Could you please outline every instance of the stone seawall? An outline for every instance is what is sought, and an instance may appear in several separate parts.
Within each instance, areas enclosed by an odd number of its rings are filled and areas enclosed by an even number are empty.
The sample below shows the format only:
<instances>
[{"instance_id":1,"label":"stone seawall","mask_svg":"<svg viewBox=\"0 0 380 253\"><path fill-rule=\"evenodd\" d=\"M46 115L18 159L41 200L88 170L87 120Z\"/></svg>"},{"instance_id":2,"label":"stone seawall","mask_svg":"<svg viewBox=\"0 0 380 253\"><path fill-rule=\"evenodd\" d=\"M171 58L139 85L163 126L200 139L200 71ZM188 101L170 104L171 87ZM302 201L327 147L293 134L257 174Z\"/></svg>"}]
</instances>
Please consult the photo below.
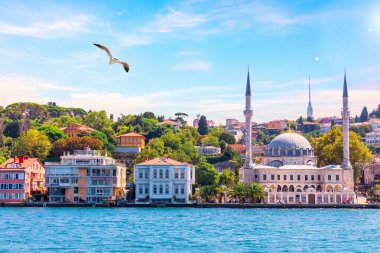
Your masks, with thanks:
<instances>
[{"instance_id":1,"label":"stone seawall","mask_svg":"<svg viewBox=\"0 0 380 253\"><path fill-rule=\"evenodd\" d=\"M327 208L340 209L380 209L380 204L369 204L365 205L361 204L318 204L314 205L310 204L269 204L219 204L209 203L203 204L141 204L129 203L121 205L103 204L79 203L0 203L0 208L3 207L83 207L97 207L128 208L155 208L160 207L201 208L237 208L244 209L265 208L270 209L274 208L289 209L298 209L302 208L313 209Z\"/></svg>"}]
</instances>

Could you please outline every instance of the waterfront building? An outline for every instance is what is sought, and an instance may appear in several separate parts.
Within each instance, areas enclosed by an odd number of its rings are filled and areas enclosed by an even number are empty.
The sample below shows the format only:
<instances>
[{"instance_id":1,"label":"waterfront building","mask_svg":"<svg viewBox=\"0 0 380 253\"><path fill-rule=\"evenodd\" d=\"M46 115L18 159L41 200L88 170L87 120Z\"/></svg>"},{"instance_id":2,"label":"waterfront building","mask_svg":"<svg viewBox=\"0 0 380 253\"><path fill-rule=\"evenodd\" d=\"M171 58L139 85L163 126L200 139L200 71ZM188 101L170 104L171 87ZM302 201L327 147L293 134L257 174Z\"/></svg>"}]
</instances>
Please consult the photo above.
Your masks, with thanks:
<instances>
[{"instance_id":1,"label":"waterfront building","mask_svg":"<svg viewBox=\"0 0 380 253\"><path fill-rule=\"evenodd\" d=\"M311 102L311 97L310 82L310 75L309 77L309 100L307 110L307 118L313 119L313 110Z\"/></svg>"},{"instance_id":2,"label":"waterfront building","mask_svg":"<svg viewBox=\"0 0 380 253\"><path fill-rule=\"evenodd\" d=\"M210 146L195 146L197 149L199 154L206 155L215 156L221 153L221 149L220 147Z\"/></svg>"},{"instance_id":3,"label":"waterfront building","mask_svg":"<svg viewBox=\"0 0 380 253\"><path fill-rule=\"evenodd\" d=\"M365 165L363 168L363 176L362 184L370 186L376 184L380 184L380 155L374 155L373 160L372 158L371 164Z\"/></svg>"},{"instance_id":4,"label":"waterfront building","mask_svg":"<svg viewBox=\"0 0 380 253\"><path fill-rule=\"evenodd\" d=\"M309 142L302 135L295 133L284 133L274 138L270 143L265 150L265 155L263 159L263 164L254 164L252 167L244 166L240 174L240 181L247 183L258 182L263 186L266 192L265 202L269 204L280 203L324 204L333 203L352 203L356 200L354 191L353 175L353 171L349 161L348 139L349 137L349 121L348 98L346 76L344 77L342 122L344 126L343 151L343 163L340 165L330 165L323 167L316 167L317 159ZM247 154L251 153L251 146L247 145ZM246 156L245 164L248 164L251 157ZM251 105L246 101L246 107Z\"/></svg>"},{"instance_id":5,"label":"waterfront building","mask_svg":"<svg viewBox=\"0 0 380 253\"><path fill-rule=\"evenodd\" d=\"M380 129L374 129L376 130L366 134L365 141L367 147L372 146L379 146L380 144Z\"/></svg>"},{"instance_id":6,"label":"waterfront building","mask_svg":"<svg viewBox=\"0 0 380 253\"><path fill-rule=\"evenodd\" d=\"M92 131L95 131L95 129L91 128L84 124L84 125L79 124L77 123L71 122L65 127L61 128L61 129L64 133L66 135L69 137L74 137L79 135L77 134L84 133L90 135Z\"/></svg>"},{"instance_id":7,"label":"waterfront building","mask_svg":"<svg viewBox=\"0 0 380 253\"><path fill-rule=\"evenodd\" d=\"M80 202L99 203L110 200L119 200L123 199L126 182L126 171L125 167L117 165L114 159L101 155L98 151L87 148L83 150L75 150L74 154L64 153L61 157L61 161L57 163L49 162L45 162L46 172L46 182L49 192L49 201L54 202Z\"/></svg>"},{"instance_id":8,"label":"waterfront building","mask_svg":"<svg viewBox=\"0 0 380 253\"><path fill-rule=\"evenodd\" d=\"M181 162L165 157L161 157L140 163L135 165L134 173L135 179L135 194L136 203L190 203L189 197L192 193L192 186L195 182L195 167L192 165L187 163Z\"/></svg>"},{"instance_id":9,"label":"waterfront building","mask_svg":"<svg viewBox=\"0 0 380 253\"><path fill-rule=\"evenodd\" d=\"M45 170L44 166L38 158L31 158L24 156L20 156L9 159L0 165L0 202L13 202L13 203L26 201L31 198L36 194L40 195L46 193L45 182Z\"/></svg>"}]
</instances>

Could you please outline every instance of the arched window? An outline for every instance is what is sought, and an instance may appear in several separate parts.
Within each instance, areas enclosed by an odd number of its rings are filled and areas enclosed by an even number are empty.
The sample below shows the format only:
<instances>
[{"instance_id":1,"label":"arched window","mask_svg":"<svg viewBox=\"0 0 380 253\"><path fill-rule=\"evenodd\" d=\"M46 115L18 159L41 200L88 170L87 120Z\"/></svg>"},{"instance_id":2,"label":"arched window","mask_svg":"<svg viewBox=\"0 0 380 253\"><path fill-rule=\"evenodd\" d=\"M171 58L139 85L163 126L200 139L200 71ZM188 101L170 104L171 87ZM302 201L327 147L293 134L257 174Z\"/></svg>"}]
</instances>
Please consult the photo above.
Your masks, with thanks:
<instances>
[{"instance_id":1,"label":"arched window","mask_svg":"<svg viewBox=\"0 0 380 253\"><path fill-rule=\"evenodd\" d=\"M317 192L322 192L322 188L319 184L316 189Z\"/></svg>"},{"instance_id":2,"label":"arched window","mask_svg":"<svg viewBox=\"0 0 380 253\"><path fill-rule=\"evenodd\" d=\"M279 184L277 187L277 192L281 192L281 186Z\"/></svg>"},{"instance_id":3,"label":"arched window","mask_svg":"<svg viewBox=\"0 0 380 253\"><path fill-rule=\"evenodd\" d=\"M308 188L308 185L305 185L303 189L305 192Z\"/></svg>"},{"instance_id":4,"label":"arched window","mask_svg":"<svg viewBox=\"0 0 380 253\"><path fill-rule=\"evenodd\" d=\"M283 192L288 192L288 188L285 184L282 189Z\"/></svg>"},{"instance_id":5,"label":"arched window","mask_svg":"<svg viewBox=\"0 0 380 253\"><path fill-rule=\"evenodd\" d=\"M289 190L289 192L294 192L294 186L292 185L290 185Z\"/></svg>"}]
</instances>

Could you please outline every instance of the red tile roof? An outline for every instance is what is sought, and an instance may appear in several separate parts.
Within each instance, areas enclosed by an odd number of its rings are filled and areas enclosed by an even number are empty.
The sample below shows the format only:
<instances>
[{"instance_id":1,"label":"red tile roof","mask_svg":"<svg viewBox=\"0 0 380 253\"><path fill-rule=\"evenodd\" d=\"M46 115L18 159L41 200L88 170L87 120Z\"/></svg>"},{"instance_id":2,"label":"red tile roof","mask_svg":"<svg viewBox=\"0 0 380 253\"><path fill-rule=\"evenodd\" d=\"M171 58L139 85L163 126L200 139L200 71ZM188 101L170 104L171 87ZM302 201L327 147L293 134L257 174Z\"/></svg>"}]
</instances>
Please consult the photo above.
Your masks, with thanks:
<instances>
[{"instance_id":1,"label":"red tile roof","mask_svg":"<svg viewBox=\"0 0 380 253\"><path fill-rule=\"evenodd\" d=\"M16 159L16 163L14 160L16 158L11 158L6 161L2 164L0 165L0 169L14 169L12 168L7 168L7 165L10 164L20 164L20 168L13 168L15 169L26 168L32 164L37 161L38 162L42 165L43 165L39 160L38 158L32 158L24 157L24 159L23 163L19 163L20 159L18 156Z\"/></svg>"},{"instance_id":2,"label":"red tile roof","mask_svg":"<svg viewBox=\"0 0 380 253\"><path fill-rule=\"evenodd\" d=\"M142 135L138 134L134 132L130 133L122 134L115 137L141 137L145 139L146 138Z\"/></svg>"}]
</instances>

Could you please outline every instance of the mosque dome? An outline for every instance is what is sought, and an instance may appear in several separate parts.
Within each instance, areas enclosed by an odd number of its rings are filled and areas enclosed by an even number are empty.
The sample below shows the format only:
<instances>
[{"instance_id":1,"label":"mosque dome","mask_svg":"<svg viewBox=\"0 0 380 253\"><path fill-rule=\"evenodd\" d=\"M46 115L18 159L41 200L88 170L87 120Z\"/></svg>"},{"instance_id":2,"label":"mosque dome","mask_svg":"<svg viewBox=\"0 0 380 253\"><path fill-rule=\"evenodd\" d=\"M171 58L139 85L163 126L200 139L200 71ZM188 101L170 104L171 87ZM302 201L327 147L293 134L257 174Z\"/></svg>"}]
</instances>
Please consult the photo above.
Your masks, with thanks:
<instances>
[{"instance_id":1,"label":"mosque dome","mask_svg":"<svg viewBox=\"0 0 380 253\"><path fill-rule=\"evenodd\" d=\"M268 146L268 149L279 149L277 148L286 149L312 149L312 148L309 142L306 138L301 135L294 133L286 133L279 135L272 140Z\"/></svg>"}]
</instances>

